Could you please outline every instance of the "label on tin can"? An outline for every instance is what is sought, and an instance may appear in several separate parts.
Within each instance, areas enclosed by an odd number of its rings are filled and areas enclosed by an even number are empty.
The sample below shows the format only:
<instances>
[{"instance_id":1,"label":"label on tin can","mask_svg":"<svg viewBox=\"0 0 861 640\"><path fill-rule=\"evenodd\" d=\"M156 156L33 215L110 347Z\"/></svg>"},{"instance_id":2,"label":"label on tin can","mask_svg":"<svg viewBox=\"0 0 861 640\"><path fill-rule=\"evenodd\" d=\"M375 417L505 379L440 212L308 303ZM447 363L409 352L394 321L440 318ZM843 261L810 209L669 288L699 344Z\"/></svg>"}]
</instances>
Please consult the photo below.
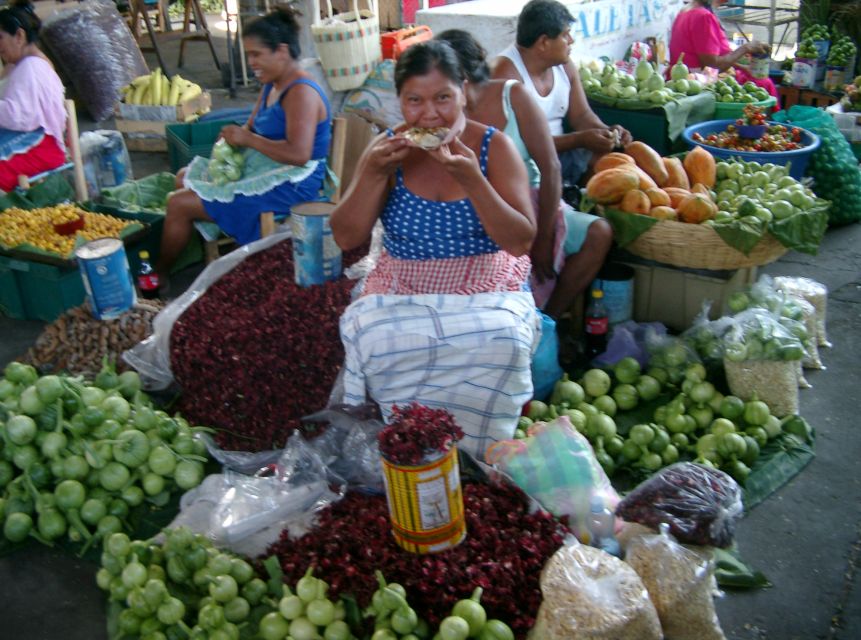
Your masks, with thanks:
<instances>
[{"instance_id":1,"label":"label on tin can","mask_svg":"<svg viewBox=\"0 0 861 640\"><path fill-rule=\"evenodd\" d=\"M101 238L89 242L78 248L75 252L87 297L94 316L98 319L112 319L129 310L136 303L136 295L132 276L124 246L121 240L114 238Z\"/></svg>"},{"instance_id":2,"label":"label on tin can","mask_svg":"<svg viewBox=\"0 0 861 640\"><path fill-rule=\"evenodd\" d=\"M770 61L770 57L766 55L762 56L752 56L750 67L751 74L754 78L763 79L769 77Z\"/></svg>"}]
</instances>

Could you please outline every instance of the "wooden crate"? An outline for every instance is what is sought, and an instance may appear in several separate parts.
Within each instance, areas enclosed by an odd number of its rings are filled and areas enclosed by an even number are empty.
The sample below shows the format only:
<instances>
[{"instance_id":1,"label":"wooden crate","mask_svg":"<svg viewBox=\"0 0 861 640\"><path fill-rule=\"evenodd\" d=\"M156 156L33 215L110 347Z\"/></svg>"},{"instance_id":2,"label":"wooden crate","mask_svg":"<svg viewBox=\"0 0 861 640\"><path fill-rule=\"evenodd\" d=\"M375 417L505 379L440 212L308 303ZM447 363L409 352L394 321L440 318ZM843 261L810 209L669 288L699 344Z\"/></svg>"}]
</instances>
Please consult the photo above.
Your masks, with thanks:
<instances>
[{"instance_id":1,"label":"wooden crate","mask_svg":"<svg viewBox=\"0 0 861 640\"><path fill-rule=\"evenodd\" d=\"M211 94L204 92L175 106L161 106L118 104L115 110L115 125L117 130L122 132L128 149L134 151L162 152L167 150L166 125L179 122L185 122L196 115L208 112L211 107Z\"/></svg>"}]
</instances>

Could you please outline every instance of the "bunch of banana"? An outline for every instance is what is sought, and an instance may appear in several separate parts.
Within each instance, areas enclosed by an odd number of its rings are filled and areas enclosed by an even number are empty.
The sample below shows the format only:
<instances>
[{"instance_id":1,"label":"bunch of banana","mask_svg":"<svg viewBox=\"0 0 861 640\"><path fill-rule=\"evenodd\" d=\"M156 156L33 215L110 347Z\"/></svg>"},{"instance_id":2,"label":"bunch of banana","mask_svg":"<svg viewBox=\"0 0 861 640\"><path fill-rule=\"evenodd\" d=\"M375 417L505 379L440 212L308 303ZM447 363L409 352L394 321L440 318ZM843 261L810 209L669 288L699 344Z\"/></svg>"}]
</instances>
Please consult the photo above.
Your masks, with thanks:
<instances>
[{"instance_id":1,"label":"bunch of banana","mask_svg":"<svg viewBox=\"0 0 861 640\"><path fill-rule=\"evenodd\" d=\"M162 70L158 68L149 74L139 76L130 83L121 89L123 100L126 104L141 105L160 105L173 106L202 94L202 88L197 84L189 81L176 74L170 79L163 75Z\"/></svg>"}]
</instances>

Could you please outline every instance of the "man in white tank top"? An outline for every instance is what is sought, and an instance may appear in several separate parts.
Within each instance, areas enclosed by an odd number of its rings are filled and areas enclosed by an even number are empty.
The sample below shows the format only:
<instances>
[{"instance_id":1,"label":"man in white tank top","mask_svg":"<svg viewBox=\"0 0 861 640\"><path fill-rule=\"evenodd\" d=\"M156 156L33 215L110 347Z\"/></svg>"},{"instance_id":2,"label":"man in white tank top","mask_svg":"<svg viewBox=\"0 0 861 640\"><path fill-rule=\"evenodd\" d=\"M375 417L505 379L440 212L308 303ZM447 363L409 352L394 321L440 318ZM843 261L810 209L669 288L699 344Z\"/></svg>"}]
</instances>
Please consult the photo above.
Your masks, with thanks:
<instances>
[{"instance_id":1,"label":"man in white tank top","mask_svg":"<svg viewBox=\"0 0 861 640\"><path fill-rule=\"evenodd\" d=\"M516 42L501 52L491 65L493 78L509 78L521 81L534 97L546 115L562 165L563 184L571 188L580 181L597 158L631 141L631 134L619 125L608 126L599 119L589 106L575 67L570 58L570 51L572 42L571 25L575 20L566 7L556 0L531 0L524 7L518 19ZM566 123L569 131L565 132Z\"/></svg>"}]
</instances>

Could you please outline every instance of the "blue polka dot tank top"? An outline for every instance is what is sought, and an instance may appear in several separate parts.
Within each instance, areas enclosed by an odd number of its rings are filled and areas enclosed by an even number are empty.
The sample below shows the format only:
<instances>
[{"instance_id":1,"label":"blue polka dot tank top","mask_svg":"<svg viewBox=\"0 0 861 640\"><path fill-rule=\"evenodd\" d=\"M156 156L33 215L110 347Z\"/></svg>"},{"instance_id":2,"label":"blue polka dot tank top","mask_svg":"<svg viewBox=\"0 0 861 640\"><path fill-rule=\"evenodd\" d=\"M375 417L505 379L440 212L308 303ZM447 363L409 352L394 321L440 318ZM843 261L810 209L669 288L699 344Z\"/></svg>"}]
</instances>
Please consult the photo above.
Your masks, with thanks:
<instances>
[{"instance_id":1,"label":"blue polka dot tank top","mask_svg":"<svg viewBox=\"0 0 861 640\"><path fill-rule=\"evenodd\" d=\"M383 241L386 250L392 257L408 260L442 259L477 255L499 252L499 247L487 234L469 198L454 201L442 202L426 199L418 196L406 188L400 167L396 173L396 183L390 193L381 217L385 231ZM483 175L487 176L487 159L490 140L496 129L489 126L482 140L479 158L480 167Z\"/></svg>"}]
</instances>

